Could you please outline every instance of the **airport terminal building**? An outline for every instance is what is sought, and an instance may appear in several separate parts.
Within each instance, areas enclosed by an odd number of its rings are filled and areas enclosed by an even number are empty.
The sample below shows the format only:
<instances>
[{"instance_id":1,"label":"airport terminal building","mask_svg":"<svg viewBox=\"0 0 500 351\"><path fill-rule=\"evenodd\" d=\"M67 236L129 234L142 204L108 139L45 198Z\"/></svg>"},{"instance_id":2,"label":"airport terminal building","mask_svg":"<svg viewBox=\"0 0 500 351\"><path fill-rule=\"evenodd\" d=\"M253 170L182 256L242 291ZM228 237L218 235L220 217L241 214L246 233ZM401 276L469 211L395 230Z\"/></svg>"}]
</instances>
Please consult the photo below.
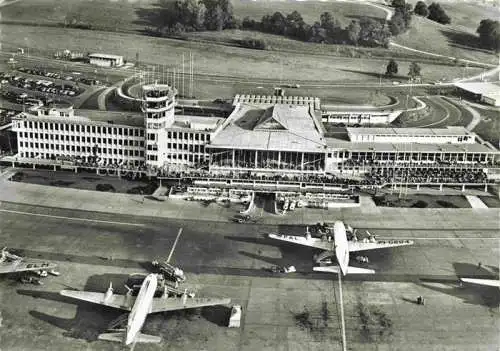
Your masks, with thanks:
<instances>
[{"instance_id":1,"label":"airport terminal building","mask_svg":"<svg viewBox=\"0 0 500 351\"><path fill-rule=\"evenodd\" d=\"M17 162L33 164L53 164L59 160L74 161L76 165L104 168L121 167L140 169L152 175L165 176L172 172L182 172L186 174L202 170L210 174L237 177L244 175L262 176L319 177L330 175L341 176L361 176L379 168L395 167L406 168L418 166L459 168L466 166L482 169L495 166L500 152L461 126L435 129L413 128L345 128L341 135L326 133L315 99L291 99L251 101L244 99L235 100L233 110L227 118L175 115L176 91L166 84L143 85L143 99L142 112L137 114L87 111L85 116L78 116L72 108L38 107L14 117L12 127L18 136Z\"/></svg>"}]
</instances>

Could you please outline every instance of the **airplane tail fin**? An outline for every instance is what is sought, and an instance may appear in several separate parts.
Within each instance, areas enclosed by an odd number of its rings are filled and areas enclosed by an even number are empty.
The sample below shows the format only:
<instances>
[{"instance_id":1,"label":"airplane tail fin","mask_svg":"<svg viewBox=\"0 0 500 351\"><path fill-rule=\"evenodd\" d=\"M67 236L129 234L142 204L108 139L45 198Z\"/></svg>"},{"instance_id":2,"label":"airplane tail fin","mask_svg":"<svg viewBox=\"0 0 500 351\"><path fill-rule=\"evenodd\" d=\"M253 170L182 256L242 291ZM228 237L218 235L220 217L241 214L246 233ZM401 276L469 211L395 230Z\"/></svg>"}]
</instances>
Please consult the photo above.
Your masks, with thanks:
<instances>
[{"instance_id":1,"label":"airplane tail fin","mask_svg":"<svg viewBox=\"0 0 500 351\"><path fill-rule=\"evenodd\" d=\"M150 335L141 333L138 333L138 334L135 341L138 343L160 343L162 339L161 337L157 336Z\"/></svg>"},{"instance_id":2,"label":"airplane tail fin","mask_svg":"<svg viewBox=\"0 0 500 351\"><path fill-rule=\"evenodd\" d=\"M110 332L108 333L104 333L99 335L98 338L100 340L110 341L123 343L125 333L123 332ZM138 333L134 341L134 343L160 343L162 339L161 338L161 337L140 333Z\"/></svg>"},{"instance_id":3,"label":"airplane tail fin","mask_svg":"<svg viewBox=\"0 0 500 351\"><path fill-rule=\"evenodd\" d=\"M375 272L374 270L370 269L361 268L349 266L348 265L346 274L374 274ZM319 266L313 268L314 271L331 273L340 274L341 272L339 267L337 266L325 266L323 267Z\"/></svg>"}]
</instances>

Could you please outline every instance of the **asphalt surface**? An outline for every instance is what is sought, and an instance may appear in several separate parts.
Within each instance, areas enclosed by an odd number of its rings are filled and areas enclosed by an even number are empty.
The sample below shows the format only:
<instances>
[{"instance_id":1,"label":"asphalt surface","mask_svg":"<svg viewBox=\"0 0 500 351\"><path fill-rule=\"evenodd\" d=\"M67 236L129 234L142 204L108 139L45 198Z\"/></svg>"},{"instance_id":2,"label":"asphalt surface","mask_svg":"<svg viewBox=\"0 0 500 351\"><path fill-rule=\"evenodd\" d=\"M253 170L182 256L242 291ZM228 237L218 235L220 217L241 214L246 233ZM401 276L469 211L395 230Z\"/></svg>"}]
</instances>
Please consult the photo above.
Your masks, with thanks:
<instances>
[{"instance_id":1,"label":"asphalt surface","mask_svg":"<svg viewBox=\"0 0 500 351\"><path fill-rule=\"evenodd\" d=\"M105 291L110 281L120 294L129 274L149 272L151 259L166 258L180 226L184 229L172 261L183 268L188 278L186 287L195 289L200 296L224 296L243 306L244 315L241 329L228 329L223 327L229 311L227 307L208 308L197 312L162 314L149 317L144 331L165 337L161 345L140 345L142 350L176 349L237 350L298 350L316 348L340 349L336 286L330 274L311 273L313 250L271 241L264 236L270 232L302 234L303 226L253 224L245 225L217 221L183 220L115 214L14 204L2 202L0 209L0 228L2 244L25 256L55 261L60 264L61 277L47 278L43 287L17 285L11 277L0 277L0 295L3 323L0 332L3 348L10 350L68 350L119 350L121 346L96 340L97 335L122 313L61 298L57 293L61 289L70 288ZM500 298L498 290L458 287L457 276L498 276L499 238L498 228L491 226L476 230L480 225L471 210L468 227L450 229L448 221L407 228L405 219L382 215L377 226L372 219L363 227L363 218L358 219L356 224L369 230L378 237L393 238L414 238L415 246L366 253L370 260L369 266L378 273L370 276L347 276L343 285L348 342L355 349L422 350L421 339L430 348L456 350L490 350L498 344L499 319L498 302ZM375 340L362 333L358 308L360 303L378 307L392 322L390 336ZM275 275L263 269L275 265L295 265L298 272L288 275ZM306 310L313 316L313 327L304 329L297 317ZM330 306L328 321L321 322L321 302ZM413 300L417 295L426 296L427 307L414 305ZM487 269L476 267L479 261Z\"/></svg>"}]
</instances>

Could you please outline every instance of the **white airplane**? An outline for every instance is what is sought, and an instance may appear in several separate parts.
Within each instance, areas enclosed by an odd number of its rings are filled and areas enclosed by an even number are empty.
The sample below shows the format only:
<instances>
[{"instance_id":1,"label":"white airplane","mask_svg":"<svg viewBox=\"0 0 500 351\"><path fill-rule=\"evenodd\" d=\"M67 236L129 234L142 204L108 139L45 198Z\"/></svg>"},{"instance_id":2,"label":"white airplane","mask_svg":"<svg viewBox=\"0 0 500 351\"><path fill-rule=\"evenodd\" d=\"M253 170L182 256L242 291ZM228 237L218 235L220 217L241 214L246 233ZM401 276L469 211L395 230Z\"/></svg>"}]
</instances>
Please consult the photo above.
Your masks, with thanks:
<instances>
[{"instance_id":1,"label":"white airplane","mask_svg":"<svg viewBox=\"0 0 500 351\"><path fill-rule=\"evenodd\" d=\"M326 240L319 238L313 238L307 230L306 236L296 236L273 234L269 234L270 238L278 240L319 249L324 250L316 260L318 262L328 257L335 256L339 266L334 266L314 267L315 271L347 274L348 273L369 274L374 273L374 270L349 266L349 253L353 252L393 247L412 245L414 241L408 240L385 240L377 241L372 235L370 240L366 239L361 241L355 240L348 241L344 223L340 221L335 221L333 228L333 241L331 237Z\"/></svg>"},{"instance_id":2,"label":"white airplane","mask_svg":"<svg viewBox=\"0 0 500 351\"><path fill-rule=\"evenodd\" d=\"M29 271L36 272L48 272L55 275L60 275L55 271L53 270L57 265L53 263L43 261L34 259L29 259L21 257L11 253L4 247L1 251L0 262L0 274L5 274L19 272L25 272ZM46 276L45 274L40 276Z\"/></svg>"},{"instance_id":3,"label":"white airplane","mask_svg":"<svg viewBox=\"0 0 500 351\"><path fill-rule=\"evenodd\" d=\"M148 275L143 282L137 296L132 296L132 289L128 289L127 295L119 295L113 294L113 289L111 283L106 293L68 290L62 290L60 294L68 297L93 303L129 311L128 321L126 329L100 334L98 338L102 340L122 342L126 345L135 344L136 342L153 343L157 343L161 342L161 337L144 334L140 332L148 314L169 311L194 308L217 305L229 304L231 300L228 298L188 298L187 292L181 297L169 297L167 292L161 297L154 297L155 292L158 284L157 275L153 273Z\"/></svg>"}]
</instances>

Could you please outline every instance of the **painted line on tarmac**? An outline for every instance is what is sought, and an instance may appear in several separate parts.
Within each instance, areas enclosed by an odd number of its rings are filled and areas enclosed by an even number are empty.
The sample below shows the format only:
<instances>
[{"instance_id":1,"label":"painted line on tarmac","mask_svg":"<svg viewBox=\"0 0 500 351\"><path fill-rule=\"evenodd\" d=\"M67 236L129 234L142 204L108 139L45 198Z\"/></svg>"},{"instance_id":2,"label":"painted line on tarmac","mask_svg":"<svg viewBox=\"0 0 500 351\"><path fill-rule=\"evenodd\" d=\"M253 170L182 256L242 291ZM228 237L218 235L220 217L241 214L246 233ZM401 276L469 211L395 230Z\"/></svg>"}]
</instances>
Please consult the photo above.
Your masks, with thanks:
<instances>
[{"instance_id":1,"label":"painted line on tarmac","mask_svg":"<svg viewBox=\"0 0 500 351\"><path fill-rule=\"evenodd\" d=\"M465 238L459 237L410 237L398 238L394 238L390 237L392 238L378 238L376 239L380 241L395 240L500 240L500 238L498 237L489 237L485 238L479 237L463 237Z\"/></svg>"},{"instance_id":2,"label":"painted line on tarmac","mask_svg":"<svg viewBox=\"0 0 500 351\"><path fill-rule=\"evenodd\" d=\"M126 225L131 226L137 226L141 227L145 226L145 224L135 223L124 222L110 221L93 219L81 218L61 216L50 215L46 214L41 214L28 212L18 211L12 210L0 209L0 212L4 212L16 214L45 217L59 219L63 219L79 221L95 222L99 223L112 224Z\"/></svg>"}]
</instances>

